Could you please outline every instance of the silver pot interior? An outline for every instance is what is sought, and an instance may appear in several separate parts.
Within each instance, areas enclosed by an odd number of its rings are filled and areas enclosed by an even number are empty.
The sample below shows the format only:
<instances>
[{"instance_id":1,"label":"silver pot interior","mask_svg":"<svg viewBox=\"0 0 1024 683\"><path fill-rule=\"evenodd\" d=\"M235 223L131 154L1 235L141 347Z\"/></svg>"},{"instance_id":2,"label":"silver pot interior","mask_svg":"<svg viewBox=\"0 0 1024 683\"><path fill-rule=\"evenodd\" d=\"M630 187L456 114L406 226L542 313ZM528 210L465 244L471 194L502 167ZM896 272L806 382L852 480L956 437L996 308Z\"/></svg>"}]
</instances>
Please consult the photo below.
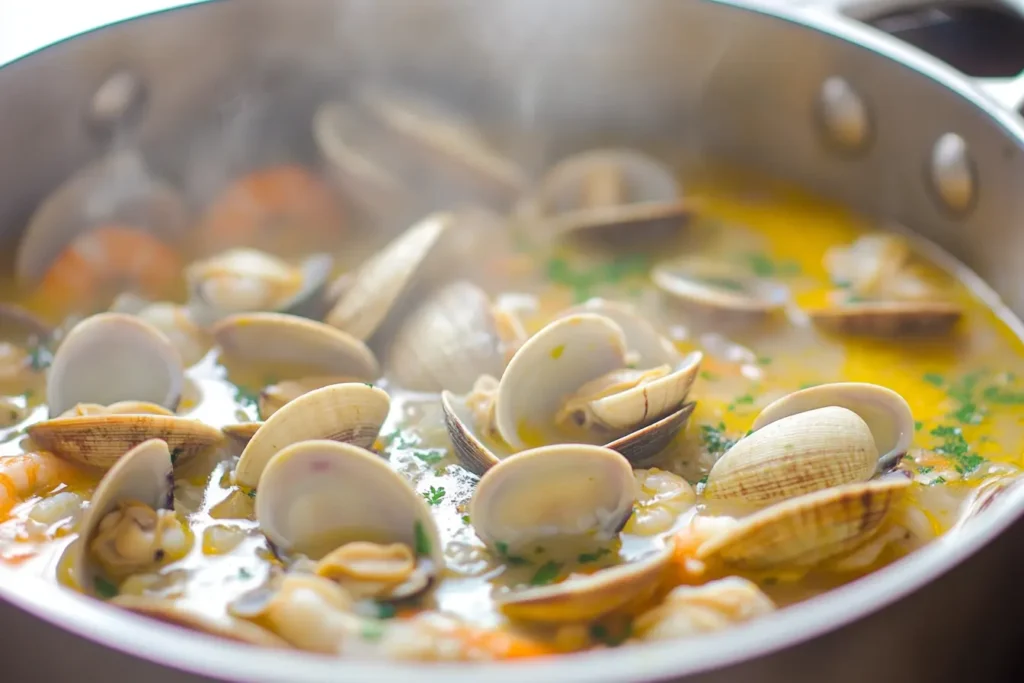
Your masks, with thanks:
<instances>
[{"instance_id":1,"label":"silver pot interior","mask_svg":"<svg viewBox=\"0 0 1024 683\"><path fill-rule=\"evenodd\" d=\"M48 48L0 70L0 188L0 229L10 245L42 196L72 171L114 146L139 146L156 170L184 189L197 207L241 170L284 159L312 160L314 153L308 123L318 102L362 84L395 84L441 97L497 133L522 164L535 170L565 154L594 145L624 144L647 149L693 170L721 160L768 172L882 219L902 223L960 258L992 288L992 302L1024 315L1024 285L1019 264L1024 235L1016 226L1024 212L1024 126L974 82L915 49L836 14L763 3L659 0L631 4L612 0L381 3L365 0L289 3L253 0L209 3L117 25ZM710 638L699 650L669 644L507 668L405 670L353 664L352 679L410 675L449 680L643 680L689 675L762 656L732 673L782 680L795 659L763 659L768 652L795 645L814 671L832 657L851 664L858 677L880 673L865 654L889 641L898 628L918 628L934 637L953 631L955 624L923 624L910 616L928 611L921 593L840 634L806 642L916 591L979 549L1015 519L1020 499L992 507L959 532L956 542L936 544L868 579L785 611L777 619ZM239 649L104 611L71 595L4 573L0 589L16 606L77 633L160 663L217 676L249 680L328 680L344 670L334 663ZM943 593L963 616L985 609L966 587L984 568L1006 560L1005 546L946 577L926 595ZM838 144L831 103L837 80L860 102L854 146ZM118 73L134 79L126 118L106 118L93 99L101 85ZM903 674L911 676L913 658L932 656L923 636L901 641Z\"/></svg>"}]
</instances>

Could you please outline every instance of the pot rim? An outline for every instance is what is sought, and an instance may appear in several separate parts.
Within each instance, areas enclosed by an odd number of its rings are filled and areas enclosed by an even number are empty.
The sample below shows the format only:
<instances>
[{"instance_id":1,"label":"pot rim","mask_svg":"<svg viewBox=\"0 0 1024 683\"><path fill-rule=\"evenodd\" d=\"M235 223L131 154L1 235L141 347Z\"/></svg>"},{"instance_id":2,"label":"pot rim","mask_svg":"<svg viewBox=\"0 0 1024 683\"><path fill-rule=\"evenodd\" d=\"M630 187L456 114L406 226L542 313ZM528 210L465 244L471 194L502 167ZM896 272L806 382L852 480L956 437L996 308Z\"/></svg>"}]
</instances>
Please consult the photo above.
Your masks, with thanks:
<instances>
[{"instance_id":1,"label":"pot rim","mask_svg":"<svg viewBox=\"0 0 1024 683\"><path fill-rule=\"evenodd\" d=\"M1000 504L951 535L944 536L912 554L859 580L756 620L692 640L637 644L623 650L615 649L518 662L459 664L434 664L354 661L299 652L263 650L200 634L127 613L41 579L0 566L0 598L33 616L94 643L178 670L227 680L304 682L336 680L340 674L352 680L379 679L407 675L450 683L474 683L484 678L495 683L572 680L586 676L587 681L656 680L686 676L750 660L809 641L884 608L948 572L1012 525L1024 511L1024 486L1008 490ZM899 66L910 68L970 102L1024 147L1024 125L1019 117L998 105L972 80L917 49L836 13L816 12L770 0L702 0L711 3L762 14L826 34L884 56ZM213 3L213 0L177 0L175 6L133 12L119 20L54 40L44 46L0 64L1 69L68 41L120 23ZM1024 338L1020 321L1002 316ZM979 293L991 304L999 300L991 291Z\"/></svg>"}]
</instances>

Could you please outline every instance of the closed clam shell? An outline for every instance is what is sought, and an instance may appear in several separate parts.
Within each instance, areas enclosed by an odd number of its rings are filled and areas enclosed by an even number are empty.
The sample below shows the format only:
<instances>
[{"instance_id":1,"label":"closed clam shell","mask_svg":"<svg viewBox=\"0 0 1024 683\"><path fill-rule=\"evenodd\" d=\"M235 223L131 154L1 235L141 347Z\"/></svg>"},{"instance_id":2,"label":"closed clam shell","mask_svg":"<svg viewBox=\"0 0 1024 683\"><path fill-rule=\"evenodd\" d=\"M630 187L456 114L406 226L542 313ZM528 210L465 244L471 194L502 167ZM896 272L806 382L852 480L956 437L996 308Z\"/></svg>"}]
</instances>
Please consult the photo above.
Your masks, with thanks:
<instances>
[{"instance_id":1,"label":"closed clam shell","mask_svg":"<svg viewBox=\"0 0 1024 683\"><path fill-rule=\"evenodd\" d=\"M189 211L180 194L167 183L153 176L137 151L125 149L113 153L79 170L56 189L40 204L32 216L19 241L15 267L18 282L27 287L35 285L64 248L95 225L113 222L136 226L173 245L189 225Z\"/></svg>"},{"instance_id":2,"label":"closed clam shell","mask_svg":"<svg viewBox=\"0 0 1024 683\"><path fill-rule=\"evenodd\" d=\"M511 592L496 599L502 612L511 618L541 623L567 623L591 621L626 606L646 593L653 593L659 586L661 578L673 555L673 545L668 545L628 563L600 570L590 575L571 576L560 583Z\"/></svg>"},{"instance_id":3,"label":"closed clam shell","mask_svg":"<svg viewBox=\"0 0 1024 683\"><path fill-rule=\"evenodd\" d=\"M456 281L438 290L417 308L400 327L390 347L385 364L386 373L398 385L414 391L440 391L446 389L460 394L469 391L478 377L484 375L500 376L505 366L504 346L489 298L478 286L466 281Z\"/></svg>"},{"instance_id":4,"label":"closed clam shell","mask_svg":"<svg viewBox=\"0 0 1024 683\"><path fill-rule=\"evenodd\" d=\"M867 480L874 474L878 461L878 453L873 435L867 424L855 413L845 408L832 406L798 413L767 424L741 439L718 460L709 472L704 492L707 497L765 504L843 484Z\"/></svg>"},{"instance_id":5,"label":"closed clam shell","mask_svg":"<svg viewBox=\"0 0 1024 683\"><path fill-rule=\"evenodd\" d=\"M652 281L661 291L679 303L700 308L710 312L751 316L763 316L782 309L787 303L788 293L785 287L769 280L752 276L728 263L696 258L685 258L657 264L651 271Z\"/></svg>"},{"instance_id":6,"label":"closed clam shell","mask_svg":"<svg viewBox=\"0 0 1024 683\"><path fill-rule=\"evenodd\" d=\"M133 316L119 313L100 313L85 319L73 328L58 348L48 371L46 391L50 416L60 415L79 403L95 403L106 405L127 400L145 401L158 404L173 410L177 407L184 385L184 369L181 356L165 335L151 325Z\"/></svg>"},{"instance_id":7,"label":"closed clam shell","mask_svg":"<svg viewBox=\"0 0 1024 683\"><path fill-rule=\"evenodd\" d=\"M911 480L904 477L849 484L807 494L778 503L742 519L736 525L702 543L695 553L698 559L705 560L714 557L734 566L751 569L792 568L807 568L851 550L868 540L882 525L888 513L911 484Z\"/></svg>"},{"instance_id":8,"label":"closed clam shell","mask_svg":"<svg viewBox=\"0 0 1024 683\"><path fill-rule=\"evenodd\" d=\"M350 444L319 440L310 440L288 446L279 451L266 465L256 498L255 513L261 530L279 552L304 554L314 561L348 542L401 543L432 560L436 567L444 567L442 542L428 505L403 476L391 469L387 462L375 454Z\"/></svg>"},{"instance_id":9,"label":"closed clam shell","mask_svg":"<svg viewBox=\"0 0 1024 683\"><path fill-rule=\"evenodd\" d=\"M940 336L949 334L963 316L963 309L956 304L947 302L913 300L895 301L869 301L843 304L808 311L811 320L819 327L828 331L841 334L890 338L904 336Z\"/></svg>"},{"instance_id":10,"label":"closed clam shell","mask_svg":"<svg viewBox=\"0 0 1024 683\"><path fill-rule=\"evenodd\" d=\"M370 447L376 439L390 409L389 396L381 389L361 383L335 384L312 391L291 401L262 423L243 450L234 473L236 483L253 488L257 487L264 469L272 457L283 448L297 442L309 440L329 440L346 442L365 448Z\"/></svg>"},{"instance_id":11,"label":"closed clam shell","mask_svg":"<svg viewBox=\"0 0 1024 683\"><path fill-rule=\"evenodd\" d=\"M224 614L216 615L191 609L170 599L136 595L118 595L108 602L131 612L177 626L238 642L269 648L292 648L288 643L271 632L255 624Z\"/></svg>"},{"instance_id":12,"label":"closed clam shell","mask_svg":"<svg viewBox=\"0 0 1024 683\"><path fill-rule=\"evenodd\" d=\"M577 444L538 447L507 457L489 469L480 480L469 505L472 526L482 541L494 549L501 542L513 551L544 537L592 534L599 538L610 538L620 530L631 514L637 486L630 464L621 454L603 447Z\"/></svg>"},{"instance_id":13,"label":"closed clam shell","mask_svg":"<svg viewBox=\"0 0 1024 683\"><path fill-rule=\"evenodd\" d=\"M554 320L532 336L514 355L500 378L495 407L495 422L501 437L514 449L528 448L527 440L547 445L567 440L555 430L554 417L566 398L587 382L626 366L626 345L624 333L612 320L594 314L575 314Z\"/></svg>"},{"instance_id":14,"label":"closed clam shell","mask_svg":"<svg viewBox=\"0 0 1024 683\"><path fill-rule=\"evenodd\" d=\"M910 406L900 394L882 386L868 383L843 382L820 385L795 392L781 398L766 406L756 418L752 427L755 431L783 418L802 412L828 406L838 406L853 411L867 424L873 436L879 456L878 470L883 471L895 467L911 446L915 429L915 422Z\"/></svg>"},{"instance_id":15,"label":"closed clam shell","mask_svg":"<svg viewBox=\"0 0 1024 683\"><path fill-rule=\"evenodd\" d=\"M175 462L184 461L203 450L221 443L223 439L222 431L197 420L173 415L132 413L119 413L55 418L31 425L27 430L34 444L42 450L49 451L62 458L102 469L110 469L130 449L150 439L159 439L165 442L175 455Z\"/></svg>"},{"instance_id":16,"label":"closed clam shell","mask_svg":"<svg viewBox=\"0 0 1024 683\"><path fill-rule=\"evenodd\" d=\"M368 340L384 321L402 294L406 291L425 262L453 221L452 214L439 213L430 215L406 230L362 265L325 319L327 323L361 340Z\"/></svg>"},{"instance_id":17,"label":"closed clam shell","mask_svg":"<svg viewBox=\"0 0 1024 683\"><path fill-rule=\"evenodd\" d=\"M171 454L167 443L157 438L142 442L130 450L120 452L118 461L106 473L97 486L81 524L80 538L69 547L70 563L75 580L83 591L92 595L97 572L89 553L89 546L102 519L121 503L128 501L138 501L156 510L173 508L174 501L173 497L174 481Z\"/></svg>"},{"instance_id":18,"label":"closed clam shell","mask_svg":"<svg viewBox=\"0 0 1024 683\"><path fill-rule=\"evenodd\" d=\"M368 381L379 377L379 365L372 351L358 339L331 326L301 317L282 313L259 312L236 314L223 319L211 331L226 357L249 363L256 362L294 364L322 369L323 374L341 376Z\"/></svg>"}]
</instances>

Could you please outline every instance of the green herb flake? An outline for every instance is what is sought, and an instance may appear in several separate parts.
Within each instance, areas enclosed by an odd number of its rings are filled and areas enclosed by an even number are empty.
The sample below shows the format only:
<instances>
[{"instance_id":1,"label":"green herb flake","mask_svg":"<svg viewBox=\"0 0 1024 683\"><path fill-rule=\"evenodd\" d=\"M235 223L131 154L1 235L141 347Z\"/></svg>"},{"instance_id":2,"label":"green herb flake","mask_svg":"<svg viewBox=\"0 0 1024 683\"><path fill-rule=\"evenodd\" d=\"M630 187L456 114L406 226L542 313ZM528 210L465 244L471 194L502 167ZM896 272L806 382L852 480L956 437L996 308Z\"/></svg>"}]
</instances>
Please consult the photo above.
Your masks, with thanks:
<instances>
[{"instance_id":1,"label":"green herb flake","mask_svg":"<svg viewBox=\"0 0 1024 683\"><path fill-rule=\"evenodd\" d=\"M499 559L511 566L521 566L531 564L529 560L520 556L510 555L508 551L508 546L506 542L495 542L495 548L498 553Z\"/></svg>"},{"instance_id":2,"label":"green herb flake","mask_svg":"<svg viewBox=\"0 0 1024 683\"><path fill-rule=\"evenodd\" d=\"M441 449L430 449L426 450L417 450L413 451L412 455L428 466L435 465L445 458L447 454L445 450Z\"/></svg>"},{"instance_id":3,"label":"green herb flake","mask_svg":"<svg viewBox=\"0 0 1024 683\"><path fill-rule=\"evenodd\" d=\"M253 575L249 569L245 567L240 567L237 573L239 579L246 580L252 578Z\"/></svg>"},{"instance_id":4,"label":"green herb flake","mask_svg":"<svg viewBox=\"0 0 1024 683\"><path fill-rule=\"evenodd\" d=\"M941 439L941 444L934 449L936 453L947 456L952 462L955 470L963 476L974 472L985 462L985 458L975 453L971 453L969 445L963 436L961 428L945 425L932 429L930 434Z\"/></svg>"},{"instance_id":5,"label":"green herb flake","mask_svg":"<svg viewBox=\"0 0 1024 683\"><path fill-rule=\"evenodd\" d=\"M772 358L764 356L756 358L756 363L761 366L766 366L772 364Z\"/></svg>"},{"instance_id":6,"label":"green herb flake","mask_svg":"<svg viewBox=\"0 0 1024 683\"><path fill-rule=\"evenodd\" d=\"M437 506L442 502L446 494L444 487L438 487L430 486L427 492L422 493L423 496L431 506Z\"/></svg>"},{"instance_id":7,"label":"green herb flake","mask_svg":"<svg viewBox=\"0 0 1024 683\"><path fill-rule=\"evenodd\" d=\"M921 430L923 426L923 422L921 421L915 421L914 426L915 431L919 431Z\"/></svg>"},{"instance_id":8,"label":"green herb flake","mask_svg":"<svg viewBox=\"0 0 1024 683\"><path fill-rule=\"evenodd\" d=\"M118 587L114 584L101 576L96 576L93 581L96 594L102 598L109 599L118 595L119 591Z\"/></svg>"},{"instance_id":9,"label":"green herb flake","mask_svg":"<svg viewBox=\"0 0 1024 683\"><path fill-rule=\"evenodd\" d=\"M31 369L36 372L40 372L50 367L53 359L53 354L44 344L37 344L30 349L29 358Z\"/></svg>"},{"instance_id":10,"label":"green herb flake","mask_svg":"<svg viewBox=\"0 0 1024 683\"><path fill-rule=\"evenodd\" d=\"M578 563L583 564L592 563L597 561L604 556L610 554L610 550L606 548L599 548L598 550L592 553L583 553L578 556Z\"/></svg>"},{"instance_id":11,"label":"green herb flake","mask_svg":"<svg viewBox=\"0 0 1024 683\"><path fill-rule=\"evenodd\" d=\"M471 524L471 520L469 515L462 515L461 519L464 524L469 525Z\"/></svg>"},{"instance_id":12,"label":"green herb flake","mask_svg":"<svg viewBox=\"0 0 1024 683\"><path fill-rule=\"evenodd\" d=\"M720 455L733 446L737 440L728 438L725 434L725 425L722 421L716 426L704 424L700 426L702 443L711 455Z\"/></svg>"},{"instance_id":13,"label":"green herb flake","mask_svg":"<svg viewBox=\"0 0 1024 683\"><path fill-rule=\"evenodd\" d=\"M754 275L765 278L794 276L800 274L801 270L799 264L794 261L784 260L776 261L764 254L754 252L746 255L747 263Z\"/></svg>"},{"instance_id":14,"label":"green herb flake","mask_svg":"<svg viewBox=\"0 0 1024 683\"><path fill-rule=\"evenodd\" d=\"M363 624L360 635L363 640L374 642L380 640L384 634L385 626L378 620L366 620Z\"/></svg>"},{"instance_id":15,"label":"green herb flake","mask_svg":"<svg viewBox=\"0 0 1024 683\"><path fill-rule=\"evenodd\" d=\"M996 404L1005 405L1019 405L1024 404L1024 392L1005 391L996 386L989 386L981 393L984 399Z\"/></svg>"},{"instance_id":16,"label":"green herb flake","mask_svg":"<svg viewBox=\"0 0 1024 683\"><path fill-rule=\"evenodd\" d=\"M236 386L234 398L235 402L245 408L258 409L258 395L240 386Z\"/></svg>"},{"instance_id":17,"label":"green herb flake","mask_svg":"<svg viewBox=\"0 0 1024 683\"><path fill-rule=\"evenodd\" d=\"M431 540L427 534L422 522L416 521L414 525L415 551L418 556L429 556L432 552L432 547Z\"/></svg>"},{"instance_id":18,"label":"green herb flake","mask_svg":"<svg viewBox=\"0 0 1024 683\"><path fill-rule=\"evenodd\" d=\"M920 474L927 474L933 471L935 467L931 466L921 466L918 470L919 475Z\"/></svg>"},{"instance_id":19,"label":"green herb flake","mask_svg":"<svg viewBox=\"0 0 1024 683\"><path fill-rule=\"evenodd\" d=\"M255 489L251 489L246 492L247 494L251 499L255 499L257 494L257 490Z\"/></svg>"},{"instance_id":20,"label":"green herb flake","mask_svg":"<svg viewBox=\"0 0 1024 683\"><path fill-rule=\"evenodd\" d=\"M602 624L594 624L590 626L588 632L591 639L599 643L612 647L618 646L627 640L632 634L632 628L631 624L627 623L620 629L613 630Z\"/></svg>"},{"instance_id":21,"label":"green herb flake","mask_svg":"<svg viewBox=\"0 0 1024 683\"><path fill-rule=\"evenodd\" d=\"M702 371L698 374L700 378L706 381L718 381L718 376L712 373L706 371Z\"/></svg>"},{"instance_id":22,"label":"green herb flake","mask_svg":"<svg viewBox=\"0 0 1024 683\"><path fill-rule=\"evenodd\" d=\"M922 380L936 387L943 387L945 383L944 378L940 375L936 373L925 373L922 378Z\"/></svg>"},{"instance_id":23,"label":"green herb flake","mask_svg":"<svg viewBox=\"0 0 1024 683\"><path fill-rule=\"evenodd\" d=\"M553 561L548 561L538 569L530 580L530 584L535 586L548 585L555 581L562 569L562 565Z\"/></svg>"},{"instance_id":24,"label":"green herb flake","mask_svg":"<svg viewBox=\"0 0 1024 683\"><path fill-rule=\"evenodd\" d=\"M389 603L383 602L376 603L377 618L384 620L390 619L395 617L397 613L395 606Z\"/></svg>"},{"instance_id":25,"label":"green herb flake","mask_svg":"<svg viewBox=\"0 0 1024 683\"><path fill-rule=\"evenodd\" d=\"M940 476L930 481L928 485L930 486L934 485L945 484L947 480L944 477Z\"/></svg>"}]
</instances>

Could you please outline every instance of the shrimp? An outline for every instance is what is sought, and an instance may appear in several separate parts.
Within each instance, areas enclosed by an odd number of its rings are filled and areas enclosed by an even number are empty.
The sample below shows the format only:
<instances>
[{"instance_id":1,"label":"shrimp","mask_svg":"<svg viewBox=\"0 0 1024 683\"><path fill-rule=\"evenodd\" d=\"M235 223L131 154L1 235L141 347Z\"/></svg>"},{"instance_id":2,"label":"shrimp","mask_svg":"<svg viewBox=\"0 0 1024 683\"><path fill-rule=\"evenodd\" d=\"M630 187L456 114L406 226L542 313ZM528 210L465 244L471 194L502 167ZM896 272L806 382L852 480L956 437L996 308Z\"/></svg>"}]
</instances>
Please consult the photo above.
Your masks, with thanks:
<instances>
[{"instance_id":1,"label":"shrimp","mask_svg":"<svg viewBox=\"0 0 1024 683\"><path fill-rule=\"evenodd\" d=\"M34 307L51 315L63 316L73 312L88 312L106 303L123 290L131 290L152 299L160 298L169 294L181 279L182 263L177 251L146 232L122 225L108 225L88 232L77 239L61 253L48 269L35 293Z\"/></svg>"},{"instance_id":2,"label":"shrimp","mask_svg":"<svg viewBox=\"0 0 1024 683\"><path fill-rule=\"evenodd\" d=\"M6 519L13 507L24 498L41 490L53 487L66 480L75 470L73 466L51 454L44 452L30 452L25 454L0 458L0 520Z\"/></svg>"},{"instance_id":3,"label":"shrimp","mask_svg":"<svg viewBox=\"0 0 1024 683\"><path fill-rule=\"evenodd\" d=\"M335 241L345 228L343 210L331 189L325 182L300 166L286 164L261 169L239 178L217 197L204 214L197 235L202 253L215 253L233 247L244 246L277 254L308 251L312 247L324 247Z\"/></svg>"}]
</instances>

